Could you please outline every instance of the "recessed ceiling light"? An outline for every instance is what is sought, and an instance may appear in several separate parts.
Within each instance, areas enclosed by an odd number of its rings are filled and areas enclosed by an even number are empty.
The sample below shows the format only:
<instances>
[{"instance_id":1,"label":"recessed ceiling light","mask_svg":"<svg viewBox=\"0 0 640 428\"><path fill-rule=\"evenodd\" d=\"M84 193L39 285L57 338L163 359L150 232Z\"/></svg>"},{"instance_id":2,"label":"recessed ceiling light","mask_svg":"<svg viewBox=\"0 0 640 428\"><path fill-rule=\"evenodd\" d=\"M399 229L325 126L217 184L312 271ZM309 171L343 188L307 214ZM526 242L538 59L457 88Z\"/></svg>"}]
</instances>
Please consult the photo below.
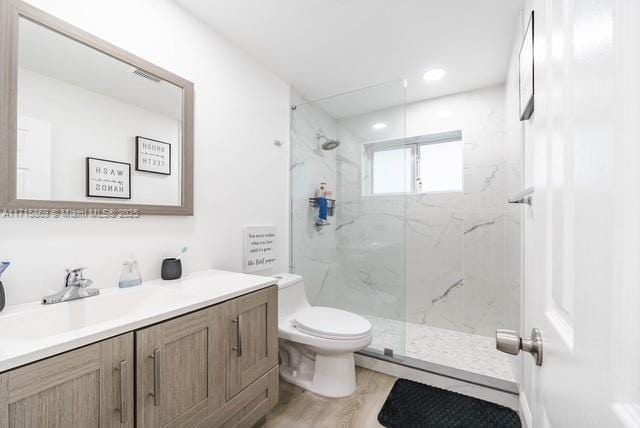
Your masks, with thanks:
<instances>
[{"instance_id":1,"label":"recessed ceiling light","mask_svg":"<svg viewBox=\"0 0 640 428\"><path fill-rule=\"evenodd\" d=\"M426 71L423 75L423 79L426 81L431 82L439 80L443 78L446 74L446 72L442 69L434 69Z\"/></svg>"},{"instance_id":2,"label":"recessed ceiling light","mask_svg":"<svg viewBox=\"0 0 640 428\"><path fill-rule=\"evenodd\" d=\"M378 130L384 129L388 126L384 123L376 123L372 125L372 128Z\"/></svg>"}]
</instances>

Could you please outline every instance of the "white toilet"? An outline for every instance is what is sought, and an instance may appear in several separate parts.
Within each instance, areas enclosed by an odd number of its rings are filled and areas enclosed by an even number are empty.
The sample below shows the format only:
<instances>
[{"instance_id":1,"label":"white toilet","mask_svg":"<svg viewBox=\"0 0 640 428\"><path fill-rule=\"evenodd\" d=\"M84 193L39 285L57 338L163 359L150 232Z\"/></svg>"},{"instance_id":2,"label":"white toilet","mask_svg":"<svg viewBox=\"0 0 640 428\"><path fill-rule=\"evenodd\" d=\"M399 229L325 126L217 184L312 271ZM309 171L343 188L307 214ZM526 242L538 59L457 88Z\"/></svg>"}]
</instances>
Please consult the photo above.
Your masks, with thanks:
<instances>
[{"instance_id":1,"label":"white toilet","mask_svg":"<svg viewBox=\"0 0 640 428\"><path fill-rule=\"evenodd\" d=\"M284 380L323 396L332 397L343 397L352 394L356 390L355 366L353 353L368 346L372 340L372 327L370 322L361 316L345 311L332 308L311 306L305 292L303 278L294 274L284 273L273 276L280 279L278 283L279 291L278 305L279 317L279 352L281 361L280 374Z\"/></svg>"}]
</instances>

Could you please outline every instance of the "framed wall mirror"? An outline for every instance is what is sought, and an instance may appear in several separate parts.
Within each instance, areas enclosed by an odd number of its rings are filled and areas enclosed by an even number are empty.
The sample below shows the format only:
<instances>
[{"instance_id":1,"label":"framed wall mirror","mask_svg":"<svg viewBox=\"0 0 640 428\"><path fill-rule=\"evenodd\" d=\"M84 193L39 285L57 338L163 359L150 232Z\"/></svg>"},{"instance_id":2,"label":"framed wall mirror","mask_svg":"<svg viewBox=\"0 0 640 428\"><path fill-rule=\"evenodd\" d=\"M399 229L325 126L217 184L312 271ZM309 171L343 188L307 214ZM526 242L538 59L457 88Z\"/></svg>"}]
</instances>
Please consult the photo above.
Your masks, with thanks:
<instances>
[{"instance_id":1,"label":"framed wall mirror","mask_svg":"<svg viewBox=\"0 0 640 428\"><path fill-rule=\"evenodd\" d=\"M141 214L172 215L193 215L193 114L194 92L192 83L176 75L27 4L17 0L0 0L0 209L134 209Z\"/></svg>"}]
</instances>

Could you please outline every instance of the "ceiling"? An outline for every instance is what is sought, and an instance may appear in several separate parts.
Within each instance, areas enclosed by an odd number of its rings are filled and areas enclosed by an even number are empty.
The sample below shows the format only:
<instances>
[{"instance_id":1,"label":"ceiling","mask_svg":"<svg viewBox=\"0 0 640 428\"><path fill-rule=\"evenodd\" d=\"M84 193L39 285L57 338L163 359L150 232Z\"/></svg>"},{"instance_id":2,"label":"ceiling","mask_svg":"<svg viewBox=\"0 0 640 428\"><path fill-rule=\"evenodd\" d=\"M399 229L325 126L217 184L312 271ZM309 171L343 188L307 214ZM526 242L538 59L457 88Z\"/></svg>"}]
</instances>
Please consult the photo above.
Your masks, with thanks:
<instances>
[{"instance_id":1,"label":"ceiling","mask_svg":"<svg viewBox=\"0 0 640 428\"><path fill-rule=\"evenodd\" d=\"M287 81L306 98L311 100L407 77L407 101L414 101L504 83L523 0L227 0L174 0L226 38L256 58ZM421 77L425 70L442 67L448 73L442 81L427 84Z\"/></svg>"}]
</instances>

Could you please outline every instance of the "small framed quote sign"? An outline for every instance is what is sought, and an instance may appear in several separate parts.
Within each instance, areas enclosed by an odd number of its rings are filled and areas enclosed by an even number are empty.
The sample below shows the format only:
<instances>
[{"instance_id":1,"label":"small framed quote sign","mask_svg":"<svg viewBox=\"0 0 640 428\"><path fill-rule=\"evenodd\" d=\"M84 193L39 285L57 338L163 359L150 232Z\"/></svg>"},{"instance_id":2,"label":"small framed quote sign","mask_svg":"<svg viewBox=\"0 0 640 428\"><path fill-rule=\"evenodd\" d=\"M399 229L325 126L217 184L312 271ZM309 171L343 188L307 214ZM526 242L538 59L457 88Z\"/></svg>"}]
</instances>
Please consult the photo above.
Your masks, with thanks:
<instances>
[{"instance_id":1,"label":"small framed quote sign","mask_svg":"<svg viewBox=\"0 0 640 428\"><path fill-rule=\"evenodd\" d=\"M167 175L171 175L171 144L169 143L138 136L136 138L136 170L140 171Z\"/></svg>"},{"instance_id":2,"label":"small framed quote sign","mask_svg":"<svg viewBox=\"0 0 640 428\"><path fill-rule=\"evenodd\" d=\"M275 248L276 228L272 225L266 225L262 226L246 226L244 232L244 272L246 273L270 269L274 264L276 260L275 253Z\"/></svg>"},{"instance_id":3,"label":"small framed quote sign","mask_svg":"<svg viewBox=\"0 0 640 428\"><path fill-rule=\"evenodd\" d=\"M102 159L86 157L86 197L94 197L124 199L131 199L131 182L130 178L131 172L131 165L127 163Z\"/></svg>"},{"instance_id":4,"label":"small framed quote sign","mask_svg":"<svg viewBox=\"0 0 640 428\"><path fill-rule=\"evenodd\" d=\"M519 56L519 90L520 112L520 121L527 120L531 117L534 110L534 97L535 93L534 88L534 13L532 10L525 33Z\"/></svg>"}]
</instances>

